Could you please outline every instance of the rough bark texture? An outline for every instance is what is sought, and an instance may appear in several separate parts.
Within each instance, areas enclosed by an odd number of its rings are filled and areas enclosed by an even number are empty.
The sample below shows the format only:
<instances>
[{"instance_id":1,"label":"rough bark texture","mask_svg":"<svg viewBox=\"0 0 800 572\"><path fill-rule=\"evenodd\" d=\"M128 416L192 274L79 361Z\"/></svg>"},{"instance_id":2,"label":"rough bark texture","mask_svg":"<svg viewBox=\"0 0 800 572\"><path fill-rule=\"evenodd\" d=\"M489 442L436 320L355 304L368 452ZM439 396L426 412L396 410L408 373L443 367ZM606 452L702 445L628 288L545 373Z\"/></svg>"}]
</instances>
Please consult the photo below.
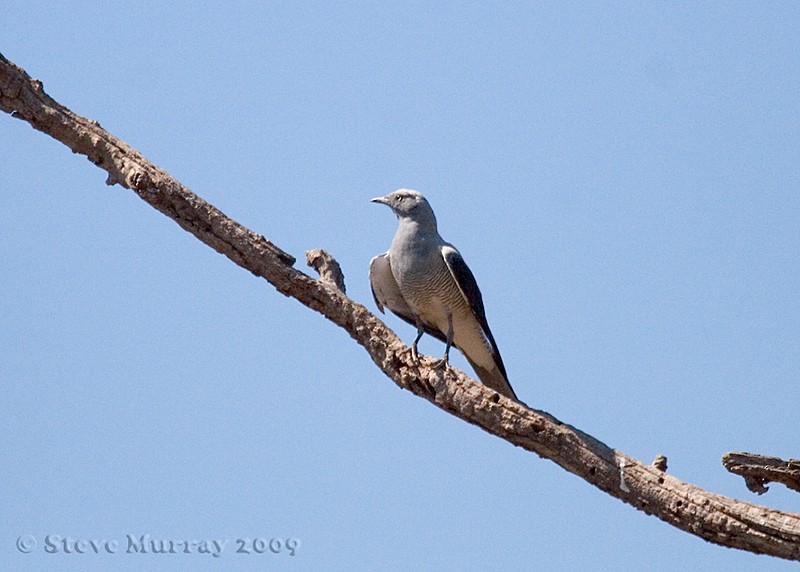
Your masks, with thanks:
<instances>
[{"instance_id":1,"label":"rough bark texture","mask_svg":"<svg viewBox=\"0 0 800 572\"><path fill-rule=\"evenodd\" d=\"M779 458L744 452L730 452L723 455L722 462L726 469L733 473L743 476L748 489L761 495L769 490L764 484L771 482L781 483L793 490L800 492L800 460L796 459L783 460Z\"/></svg>"},{"instance_id":2,"label":"rough bark texture","mask_svg":"<svg viewBox=\"0 0 800 572\"><path fill-rule=\"evenodd\" d=\"M346 292L343 273L339 264L330 254L321 249L314 249L306 252L306 260L308 265L316 270L320 276L320 281L334 287L344 293Z\"/></svg>"},{"instance_id":3,"label":"rough bark texture","mask_svg":"<svg viewBox=\"0 0 800 572\"><path fill-rule=\"evenodd\" d=\"M718 544L800 561L800 515L771 509L713 494L640 462L549 415L503 397L452 368L434 369L434 358L423 357L415 363L397 336L366 308L345 296L336 279L316 280L292 267L295 259L265 239L222 214L129 146L102 129L98 123L78 116L49 97L38 82L0 55L0 108L67 145L73 152L81 154L108 173L107 184L119 184L134 191L145 201L177 222L180 226L245 269L270 282L280 293L293 297L346 330L365 349L378 367L395 383L448 412L515 445L549 459L607 493L643 511L702 538Z\"/></svg>"}]
</instances>

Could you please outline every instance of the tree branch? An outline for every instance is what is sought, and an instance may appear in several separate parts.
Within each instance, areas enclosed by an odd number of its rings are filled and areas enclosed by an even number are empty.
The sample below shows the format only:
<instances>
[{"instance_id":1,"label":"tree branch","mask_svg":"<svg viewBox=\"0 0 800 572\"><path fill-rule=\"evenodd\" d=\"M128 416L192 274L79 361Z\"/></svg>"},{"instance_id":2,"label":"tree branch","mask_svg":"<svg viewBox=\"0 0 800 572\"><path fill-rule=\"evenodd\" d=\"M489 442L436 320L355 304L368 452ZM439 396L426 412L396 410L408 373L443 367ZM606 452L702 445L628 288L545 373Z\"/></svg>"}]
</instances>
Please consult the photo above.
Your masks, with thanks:
<instances>
[{"instance_id":1,"label":"tree branch","mask_svg":"<svg viewBox=\"0 0 800 572\"><path fill-rule=\"evenodd\" d=\"M306 258L308 266L314 268L320 276L320 280L324 283L334 287L344 293L346 292L343 273L339 264L330 254L321 249L314 249L306 252Z\"/></svg>"},{"instance_id":2,"label":"tree branch","mask_svg":"<svg viewBox=\"0 0 800 572\"><path fill-rule=\"evenodd\" d=\"M473 381L457 369L433 369L434 358L423 357L416 363L397 336L366 308L346 296L335 280L316 280L292 267L295 259L258 234L237 223L193 193L125 143L103 130L97 122L78 116L49 97L42 89L42 84L0 55L0 108L68 146L73 152L82 154L108 173L107 185L120 184L169 217L187 231L240 266L271 283L279 292L294 298L346 330L353 339L364 347L377 366L396 384L457 417L522 448L549 459L598 488L640 510L653 515L681 529L718 544L800 561L800 515L770 509L714 494L640 462L545 413L510 400Z\"/></svg>"},{"instance_id":3,"label":"tree branch","mask_svg":"<svg viewBox=\"0 0 800 572\"><path fill-rule=\"evenodd\" d=\"M748 489L760 495L768 491L765 484L771 482L781 483L793 490L800 492L800 460L794 459L784 460L779 458L744 452L730 452L723 455L722 463L728 471L743 476Z\"/></svg>"}]
</instances>

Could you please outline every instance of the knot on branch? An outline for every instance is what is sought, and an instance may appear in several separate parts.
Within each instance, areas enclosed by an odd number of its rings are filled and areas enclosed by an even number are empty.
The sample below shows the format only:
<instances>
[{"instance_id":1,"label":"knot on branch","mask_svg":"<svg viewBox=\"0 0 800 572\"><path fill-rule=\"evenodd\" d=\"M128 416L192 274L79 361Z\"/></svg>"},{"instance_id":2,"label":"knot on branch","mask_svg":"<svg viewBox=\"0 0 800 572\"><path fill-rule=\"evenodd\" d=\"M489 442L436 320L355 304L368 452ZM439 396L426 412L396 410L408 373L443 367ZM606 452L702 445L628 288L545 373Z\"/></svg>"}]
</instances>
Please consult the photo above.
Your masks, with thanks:
<instances>
[{"instance_id":1,"label":"knot on branch","mask_svg":"<svg viewBox=\"0 0 800 572\"><path fill-rule=\"evenodd\" d=\"M320 277L320 281L337 289L345 293L344 275L338 262L328 253L322 249L313 249L306 252L306 260L308 265L316 270Z\"/></svg>"},{"instance_id":2,"label":"knot on branch","mask_svg":"<svg viewBox=\"0 0 800 572\"><path fill-rule=\"evenodd\" d=\"M765 484L771 482L781 483L791 489L800 492L800 460L794 459L784 460L779 458L744 452L729 452L722 456L722 463L729 472L742 476L748 489L760 495L770 490Z\"/></svg>"},{"instance_id":3,"label":"knot on branch","mask_svg":"<svg viewBox=\"0 0 800 572\"><path fill-rule=\"evenodd\" d=\"M0 84L0 95L3 99L16 100L20 95L23 85L23 81L19 77L10 75L3 75Z\"/></svg>"},{"instance_id":4,"label":"knot on branch","mask_svg":"<svg viewBox=\"0 0 800 572\"><path fill-rule=\"evenodd\" d=\"M658 470L664 472L667 470L667 457L661 454L657 455L651 465Z\"/></svg>"},{"instance_id":5,"label":"knot on branch","mask_svg":"<svg viewBox=\"0 0 800 572\"><path fill-rule=\"evenodd\" d=\"M129 187L138 193L142 193L144 191L153 187L153 182L149 175L143 170L131 169L128 175L128 179L127 183Z\"/></svg>"}]
</instances>

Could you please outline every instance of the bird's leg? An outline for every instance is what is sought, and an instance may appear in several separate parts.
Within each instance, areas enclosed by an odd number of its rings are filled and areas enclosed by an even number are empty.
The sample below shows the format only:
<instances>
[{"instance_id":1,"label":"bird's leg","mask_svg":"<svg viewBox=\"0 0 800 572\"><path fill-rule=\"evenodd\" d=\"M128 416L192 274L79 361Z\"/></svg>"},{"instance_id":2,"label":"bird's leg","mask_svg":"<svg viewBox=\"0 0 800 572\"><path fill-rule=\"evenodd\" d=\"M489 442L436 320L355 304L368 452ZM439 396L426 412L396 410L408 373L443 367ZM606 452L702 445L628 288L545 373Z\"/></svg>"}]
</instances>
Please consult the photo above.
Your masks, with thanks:
<instances>
[{"instance_id":1,"label":"bird's leg","mask_svg":"<svg viewBox=\"0 0 800 572\"><path fill-rule=\"evenodd\" d=\"M452 345L454 333L453 330L452 316L449 311L447 314L448 324L448 330L446 336L446 347L444 355L441 359L434 364L434 368L438 369L449 366L449 352Z\"/></svg>"},{"instance_id":2,"label":"bird's leg","mask_svg":"<svg viewBox=\"0 0 800 572\"><path fill-rule=\"evenodd\" d=\"M414 361L418 361L419 357L418 354L417 345L424 333L424 329L422 325L418 323L417 328L417 335L415 339L411 345L406 351L410 351Z\"/></svg>"}]
</instances>

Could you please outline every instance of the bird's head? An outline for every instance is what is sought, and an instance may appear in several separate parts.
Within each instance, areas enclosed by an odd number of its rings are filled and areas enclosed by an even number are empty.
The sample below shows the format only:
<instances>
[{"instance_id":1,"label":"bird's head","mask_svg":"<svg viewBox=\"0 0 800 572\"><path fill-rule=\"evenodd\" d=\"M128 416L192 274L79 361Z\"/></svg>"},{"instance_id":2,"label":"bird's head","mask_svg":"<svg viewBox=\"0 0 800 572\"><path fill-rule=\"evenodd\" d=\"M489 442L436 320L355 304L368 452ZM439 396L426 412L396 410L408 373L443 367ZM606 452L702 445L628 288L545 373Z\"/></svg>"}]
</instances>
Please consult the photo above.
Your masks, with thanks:
<instances>
[{"instance_id":1,"label":"bird's head","mask_svg":"<svg viewBox=\"0 0 800 572\"><path fill-rule=\"evenodd\" d=\"M372 202L380 203L389 206L400 220L409 219L424 225L436 225L436 220L433 211L425 197L420 193L414 190L404 189L399 189L385 196L371 199Z\"/></svg>"}]
</instances>

